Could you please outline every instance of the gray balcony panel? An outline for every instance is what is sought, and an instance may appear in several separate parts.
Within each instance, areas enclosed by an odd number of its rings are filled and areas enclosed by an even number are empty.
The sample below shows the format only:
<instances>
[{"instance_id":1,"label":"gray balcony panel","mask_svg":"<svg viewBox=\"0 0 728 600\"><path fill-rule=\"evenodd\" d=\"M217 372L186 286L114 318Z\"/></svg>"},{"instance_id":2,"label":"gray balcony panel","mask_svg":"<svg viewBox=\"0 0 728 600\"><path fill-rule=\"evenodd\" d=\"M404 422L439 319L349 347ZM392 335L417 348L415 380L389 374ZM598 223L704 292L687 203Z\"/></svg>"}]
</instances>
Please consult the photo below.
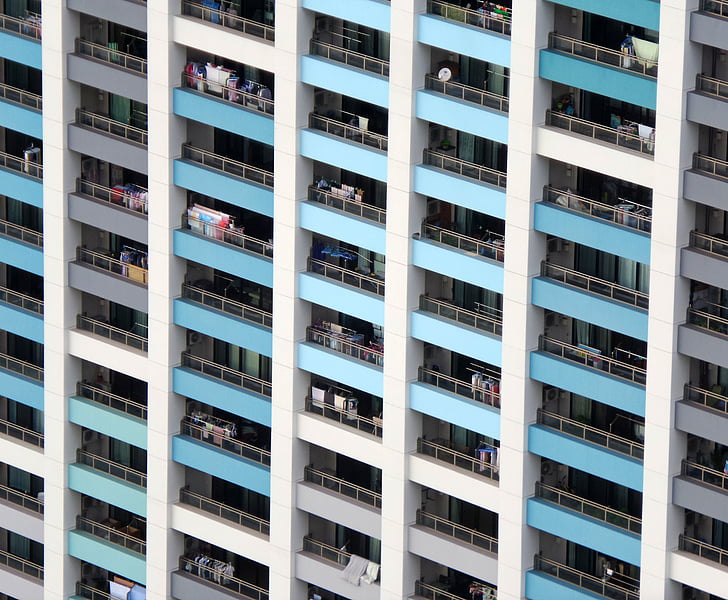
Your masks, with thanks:
<instances>
[{"instance_id":1,"label":"gray balcony panel","mask_svg":"<svg viewBox=\"0 0 728 600\"><path fill-rule=\"evenodd\" d=\"M351 600L378 600L380 596L380 584L363 584L356 586L350 583L341 577L341 573L346 565L339 565L305 552L298 552L295 559L296 577L313 585L321 587Z\"/></svg>"},{"instance_id":2,"label":"gray balcony panel","mask_svg":"<svg viewBox=\"0 0 728 600\"><path fill-rule=\"evenodd\" d=\"M68 137L68 144L69 148L82 154L90 155L114 164L119 165L140 173L147 174L147 147L110 135L73 124L69 124Z\"/></svg>"},{"instance_id":3,"label":"gray balcony panel","mask_svg":"<svg viewBox=\"0 0 728 600\"><path fill-rule=\"evenodd\" d=\"M725 522L728 518L728 494L718 489L683 476L676 476L673 480L673 503L684 508L700 513Z\"/></svg>"},{"instance_id":4,"label":"gray balcony panel","mask_svg":"<svg viewBox=\"0 0 728 600\"><path fill-rule=\"evenodd\" d=\"M67 0L67 8L142 31L147 31L146 5L132 0Z\"/></svg>"},{"instance_id":5,"label":"gray balcony panel","mask_svg":"<svg viewBox=\"0 0 728 600\"><path fill-rule=\"evenodd\" d=\"M728 258L723 258L717 255L687 247L682 249L681 254L681 261L680 274L684 277L695 280L714 286L721 288L726 287L726 282L728 282Z\"/></svg>"},{"instance_id":6,"label":"gray balcony panel","mask_svg":"<svg viewBox=\"0 0 728 600\"><path fill-rule=\"evenodd\" d=\"M43 515L21 507L11 502L4 501L0 501L0 528L7 529L38 542L43 544Z\"/></svg>"},{"instance_id":7,"label":"gray balcony panel","mask_svg":"<svg viewBox=\"0 0 728 600\"><path fill-rule=\"evenodd\" d=\"M728 180L705 174L699 171L691 169L685 172L684 185L684 197L689 200L701 203L722 210L728 210Z\"/></svg>"},{"instance_id":8,"label":"gray balcony panel","mask_svg":"<svg viewBox=\"0 0 728 600\"><path fill-rule=\"evenodd\" d=\"M143 75L132 73L124 69L76 54L69 54L67 67L69 79L95 88L99 88L140 102L147 103L147 80Z\"/></svg>"},{"instance_id":9,"label":"gray balcony panel","mask_svg":"<svg viewBox=\"0 0 728 600\"><path fill-rule=\"evenodd\" d=\"M191 576L184 571L179 571L172 572L171 579L171 593L172 597L178 600L240 600L245 597L231 591L227 591L219 586L214 585L196 577Z\"/></svg>"},{"instance_id":10,"label":"gray balcony panel","mask_svg":"<svg viewBox=\"0 0 728 600\"><path fill-rule=\"evenodd\" d=\"M696 91L688 92L687 99L687 119L693 122L716 128L723 130L728 130L728 101Z\"/></svg>"},{"instance_id":11,"label":"gray balcony panel","mask_svg":"<svg viewBox=\"0 0 728 600\"><path fill-rule=\"evenodd\" d=\"M70 287L104 298L108 299L128 307L144 312L148 312L148 294L146 286L126 278L91 267L79 262L70 262L69 267L69 283Z\"/></svg>"},{"instance_id":12,"label":"gray balcony panel","mask_svg":"<svg viewBox=\"0 0 728 600\"><path fill-rule=\"evenodd\" d=\"M678 331L678 352L688 356L728 368L728 337L708 331L694 326L686 325L680 325Z\"/></svg>"},{"instance_id":13,"label":"gray balcony panel","mask_svg":"<svg viewBox=\"0 0 728 600\"><path fill-rule=\"evenodd\" d=\"M682 431L696 435L706 439L713 440L724 445L728 445L728 414L721 413L688 401L681 401L676 404L676 428Z\"/></svg>"},{"instance_id":14,"label":"gray balcony panel","mask_svg":"<svg viewBox=\"0 0 728 600\"><path fill-rule=\"evenodd\" d=\"M690 22L690 39L691 41L723 49L728 51L728 19L722 18L718 16L703 12L692 12Z\"/></svg>"},{"instance_id":15,"label":"gray balcony panel","mask_svg":"<svg viewBox=\"0 0 728 600\"><path fill-rule=\"evenodd\" d=\"M144 215L117 207L112 204L89 199L81 195L72 193L68 196L68 212L71 219L94 226L100 229L109 231L118 235L133 239L145 244L148 244L148 221Z\"/></svg>"},{"instance_id":16,"label":"gray balcony panel","mask_svg":"<svg viewBox=\"0 0 728 600\"><path fill-rule=\"evenodd\" d=\"M43 581L22 574L18 571L0 565L0 582L2 585L2 593L14 598L25 600L43 600Z\"/></svg>"},{"instance_id":17,"label":"gray balcony panel","mask_svg":"<svg viewBox=\"0 0 728 600\"><path fill-rule=\"evenodd\" d=\"M297 488L297 508L335 522L375 538L381 539L381 514L373 508L349 498L314 484L306 482L299 482Z\"/></svg>"}]
</instances>

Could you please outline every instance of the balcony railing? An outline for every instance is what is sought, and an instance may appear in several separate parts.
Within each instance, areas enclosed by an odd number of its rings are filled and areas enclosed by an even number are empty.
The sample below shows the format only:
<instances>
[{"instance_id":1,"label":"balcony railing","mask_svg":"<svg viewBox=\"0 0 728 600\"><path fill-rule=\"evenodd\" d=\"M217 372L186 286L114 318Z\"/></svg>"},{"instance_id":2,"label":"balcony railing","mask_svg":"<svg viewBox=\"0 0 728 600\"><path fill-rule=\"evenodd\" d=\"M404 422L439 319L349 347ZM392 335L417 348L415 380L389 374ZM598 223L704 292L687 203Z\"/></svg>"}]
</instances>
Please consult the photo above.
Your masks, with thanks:
<instances>
[{"instance_id":1,"label":"balcony railing","mask_svg":"<svg viewBox=\"0 0 728 600\"><path fill-rule=\"evenodd\" d=\"M226 436L223 434L218 434L204 427L183 419L180 426L182 434L212 446L218 447L225 451L232 453L243 458L265 466L270 466L271 452Z\"/></svg>"},{"instance_id":2,"label":"balcony railing","mask_svg":"<svg viewBox=\"0 0 728 600\"><path fill-rule=\"evenodd\" d=\"M628 531L637 535L641 535L641 519L629 515L600 504L584 499L576 495L536 481L536 496L547 501L603 522Z\"/></svg>"},{"instance_id":3,"label":"balcony railing","mask_svg":"<svg viewBox=\"0 0 728 600\"><path fill-rule=\"evenodd\" d=\"M136 402L111 393L87 383L83 382L78 382L76 391L77 395L131 416L137 417L146 421L148 417L148 410L146 405L141 403Z\"/></svg>"},{"instance_id":4,"label":"balcony railing","mask_svg":"<svg viewBox=\"0 0 728 600\"><path fill-rule=\"evenodd\" d=\"M180 557L179 564L179 569L187 572L191 575L204 581L209 584L231 591L243 597L253 600L269 600L268 590L232 576L223 576L217 571L211 568L198 564L192 559L184 557Z\"/></svg>"},{"instance_id":5,"label":"balcony railing","mask_svg":"<svg viewBox=\"0 0 728 600\"><path fill-rule=\"evenodd\" d=\"M420 310L434 314L443 318L499 336L502 336L502 319L496 318L492 316L461 308L449 302L440 300L423 295L421 295L419 305Z\"/></svg>"},{"instance_id":6,"label":"balcony railing","mask_svg":"<svg viewBox=\"0 0 728 600\"><path fill-rule=\"evenodd\" d=\"M386 135L374 133L356 126L349 125L341 121L313 113L309 113L309 127L316 130L324 132L330 135L346 139L346 140L374 148L381 151L386 152L388 148L388 139Z\"/></svg>"},{"instance_id":7,"label":"balcony railing","mask_svg":"<svg viewBox=\"0 0 728 600\"><path fill-rule=\"evenodd\" d=\"M424 598L428 600L466 600L465 598L452 594L434 584L430 584L417 580L415 583L415 596ZM497 600L497 590L490 588L488 596L482 596L483 600Z\"/></svg>"},{"instance_id":8,"label":"balcony railing","mask_svg":"<svg viewBox=\"0 0 728 600\"><path fill-rule=\"evenodd\" d=\"M0 17L0 28L5 31L23 36L29 38L40 41L42 37L42 24L41 15L35 14L30 14L25 19L2 14Z\"/></svg>"},{"instance_id":9,"label":"balcony railing","mask_svg":"<svg viewBox=\"0 0 728 600\"><path fill-rule=\"evenodd\" d=\"M133 212L145 215L148 213L148 191L143 188L135 186L139 193L130 193L121 187L111 188L80 179L76 179L76 190L77 192L117 207L127 209Z\"/></svg>"},{"instance_id":10,"label":"balcony railing","mask_svg":"<svg viewBox=\"0 0 728 600\"><path fill-rule=\"evenodd\" d=\"M624 226L646 232L651 232L652 208L631 202L627 202L614 206L594 201L567 191L545 186L543 194L543 200L561 207Z\"/></svg>"},{"instance_id":11,"label":"balcony railing","mask_svg":"<svg viewBox=\"0 0 728 600\"><path fill-rule=\"evenodd\" d=\"M44 302L33 297L15 291L6 287L0 286L0 302L31 312L41 315L44 313Z\"/></svg>"},{"instance_id":12,"label":"balcony railing","mask_svg":"<svg viewBox=\"0 0 728 600\"><path fill-rule=\"evenodd\" d=\"M307 552L331 562L344 566L350 561L351 554L347 552L309 537L305 536L303 539L303 551Z\"/></svg>"},{"instance_id":13,"label":"balcony railing","mask_svg":"<svg viewBox=\"0 0 728 600\"><path fill-rule=\"evenodd\" d=\"M335 406L316 401L307 396L305 403L305 411L309 413L316 414L366 433L371 434L377 437L382 437L383 423L381 418L377 417L372 418L361 416Z\"/></svg>"},{"instance_id":14,"label":"balcony railing","mask_svg":"<svg viewBox=\"0 0 728 600\"><path fill-rule=\"evenodd\" d=\"M268 328L272 328L272 314L259 308L226 298L226 297L215 294L189 284L183 284L182 289L182 297L187 300L231 315L262 326Z\"/></svg>"},{"instance_id":15,"label":"balcony railing","mask_svg":"<svg viewBox=\"0 0 728 600\"><path fill-rule=\"evenodd\" d=\"M679 550L684 551L719 564L723 566L728 566L728 550L711 545L704 542L681 534L679 537Z\"/></svg>"},{"instance_id":16,"label":"balcony railing","mask_svg":"<svg viewBox=\"0 0 728 600\"><path fill-rule=\"evenodd\" d=\"M481 28L505 35L511 35L511 25L512 11L509 9L502 9L498 12L492 12L488 11L484 12L467 8L462 8L457 4L452 3L441 0L428 0L427 13L437 15L446 19Z\"/></svg>"},{"instance_id":17,"label":"balcony railing","mask_svg":"<svg viewBox=\"0 0 728 600\"><path fill-rule=\"evenodd\" d=\"M101 538L138 554L146 555L146 543L144 540L114 528L81 516L77 516L76 521L76 529L90 534L95 537Z\"/></svg>"},{"instance_id":18,"label":"balcony railing","mask_svg":"<svg viewBox=\"0 0 728 600\"><path fill-rule=\"evenodd\" d=\"M86 584L80 582L76 582L76 596L90 600L116 600L116 597L112 596L109 592L103 591Z\"/></svg>"},{"instance_id":19,"label":"balcony railing","mask_svg":"<svg viewBox=\"0 0 728 600\"><path fill-rule=\"evenodd\" d=\"M183 144L182 149L182 158L194 162L198 163L206 167L262 185L272 188L274 181L273 173L202 149L193 146L189 144Z\"/></svg>"},{"instance_id":20,"label":"balcony railing","mask_svg":"<svg viewBox=\"0 0 728 600\"><path fill-rule=\"evenodd\" d=\"M148 145L148 134L146 130L128 125L103 115L97 114L86 110L76 109L76 121L77 125L98 131L132 142L144 145Z\"/></svg>"},{"instance_id":21,"label":"balcony railing","mask_svg":"<svg viewBox=\"0 0 728 600\"><path fill-rule=\"evenodd\" d=\"M696 90L704 93L713 96L723 99L728 99L728 82L702 74L698 74L696 78Z\"/></svg>"},{"instance_id":22,"label":"balcony railing","mask_svg":"<svg viewBox=\"0 0 728 600\"><path fill-rule=\"evenodd\" d=\"M107 474L137 486L147 488L147 474L136 470L116 462L83 450L77 449L76 456L76 461L93 469Z\"/></svg>"},{"instance_id":23,"label":"balcony railing","mask_svg":"<svg viewBox=\"0 0 728 600\"><path fill-rule=\"evenodd\" d=\"M697 153L693 154L693 169L703 172L703 173L724 179L728 179L728 161L718 159Z\"/></svg>"},{"instance_id":24,"label":"balcony railing","mask_svg":"<svg viewBox=\"0 0 728 600\"><path fill-rule=\"evenodd\" d=\"M384 60L351 50L348 50L340 46L316 40L311 40L310 47L310 53L324 58L385 77L389 77L389 61Z\"/></svg>"},{"instance_id":25,"label":"balcony railing","mask_svg":"<svg viewBox=\"0 0 728 600\"><path fill-rule=\"evenodd\" d=\"M710 486L720 489L724 491L728 491L728 474L722 472L699 464L688 460L683 460L681 464L681 475L687 478L693 479Z\"/></svg>"},{"instance_id":26,"label":"balcony railing","mask_svg":"<svg viewBox=\"0 0 728 600\"><path fill-rule=\"evenodd\" d=\"M476 254L502 263L504 259L504 248L505 244L504 237L498 234L490 233L490 240L484 241L433 225L423 221L422 226L422 235L427 239L432 240L438 243L456 248L465 252Z\"/></svg>"},{"instance_id":27,"label":"balcony railing","mask_svg":"<svg viewBox=\"0 0 728 600\"><path fill-rule=\"evenodd\" d=\"M475 386L472 382L466 382L433 370L420 367L418 370L418 381L438 388L457 395L483 403L496 408L500 408L500 393L491 389L487 389Z\"/></svg>"},{"instance_id":28,"label":"balcony railing","mask_svg":"<svg viewBox=\"0 0 728 600\"><path fill-rule=\"evenodd\" d=\"M204 6L199 2L191 0L182 0L182 14L206 21L212 23L222 25L227 28L233 29L248 35L260 38L273 43L275 39L275 30L274 26L243 18L229 12Z\"/></svg>"},{"instance_id":29,"label":"balcony railing","mask_svg":"<svg viewBox=\"0 0 728 600\"><path fill-rule=\"evenodd\" d=\"M654 155L655 142L654 137L646 138L633 133L619 131L618 129L599 124L562 113L546 110L546 125L554 127L599 141L652 156Z\"/></svg>"},{"instance_id":30,"label":"balcony railing","mask_svg":"<svg viewBox=\"0 0 728 600\"><path fill-rule=\"evenodd\" d=\"M309 186L308 199L317 202L329 207L382 225L386 224L386 210L378 207L338 195L326 190L321 189L314 186Z\"/></svg>"},{"instance_id":31,"label":"balcony railing","mask_svg":"<svg viewBox=\"0 0 728 600\"><path fill-rule=\"evenodd\" d=\"M462 469L488 478L497 481L499 480L499 470L497 466L483 462L478 459L457 451L453 450L442 444L420 438L418 438L417 445L417 452Z\"/></svg>"},{"instance_id":32,"label":"balcony railing","mask_svg":"<svg viewBox=\"0 0 728 600\"><path fill-rule=\"evenodd\" d=\"M202 374L265 396L270 397L272 392L271 383L267 381L254 377L206 359L192 355L191 353L185 352L182 355L181 365Z\"/></svg>"},{"instance_id":33,"label":"balcony railing","mask_svg":"<svg viewBox=\"0 0 728 600\"><path fill-rule=\"evenodd\" d=\"M138 266L123 262L113 257L103 253L79 247L77 250L77 261L87 264L97 269L103 270L126 278L145 285L148 283L148 270Z\"/></svg>"},{"instance_id":34,"label":"balcony railing","mask_svg":"<svg viewBox=\"0 0 728 600\"><path fill-rule=\"evenodd\" d=\"M260 518L197 493L185 488L181 488L179 498L181 503L188 505L246 528L250 529L267 536L270 534L270 521Z\"/></svg>"},{"instance_id":35,"label":"balcony railing","mask_svg":"<svg viewBox=\"0 0 728 600\"><path fill-rule=\"evenodd\" d=\"M42 96L37 94L31 93L21 89L0 82L0 98L24 106L40 111L42 108Z\"/></svg>"},{"instance_id":36,"label":"balcony railing","mask_svg":"<svg viewBox=\"0 0 728 600\"><path fill-rule=\"evenodd\" d=\"M633 366L627 363L604 356L593 349L569 344L541 335L539 339L539 350L583 365L644 386L646 382L646 369Z\"/></svg>"},{"instance_id":37,"label":"balcony railing","mask_svg":"<svg viewBox=\"0 0 728 600\"><path fill-rule=\"evenodd\" d=\"M337 281L361 290L384 296L385 286L384 281L376 276L363 274L353 270L337 266L315 258L309 257L307 265L308 272L320 275L327 278Z\"/></svg>"},{"instance_id":38,"label":"balcony railing","mask_svg":"<svg viewBox=\"0 0 728 600\"><path fill-rule=\"evenodd\" d=\"M549 48L584 59L632 72L653 78L657 78L657 61L641 58L577 39L552 32L549 36Z\"/></svg>"},{"instance_id":39,"label":"balcony railing","mask_svg":"<svg viewBox=\"0 0 728 600\"><path fill-rule=\"evenodd\" d=\"M442 153L426 149L423 153L423 163L430 166L485 183L503 188L505 188L507 180L506 173L493 169L446 155Z\"/></svg>"},{"instance_id":40,"label":"balcony railing","mask_svg":"<svg viewBox=\"0 0 728 600\"><path fill-rule=\"evenodd\" d=\"M494 554L498 554L498 540L471 528L466 527L422 510L418 510L416 516L416 524L453 538L470 545Z\"/></svg>"},{"instance_id":41,"label":"balcony railing","mask_svg":"<svg viewBox=\"0 0 728 600\"><path fill-rule=\"evenodd\" d=\"M148 338L105 323L99 320L94 319L81 315L77 315L76 324L77 329L89 332L93 334L144 352L148 352Z\"/></svg>"},{"instance_id":42,"label":"balcony railing","mask_svg":"<svg viewBox=\"0 0 728 600\"><path fill-rule=\"evenodd\" d=\"M37 179L42 180L43 176L43 168L42 164L33 162L17 156L3 152L0 152L0 167L20 173Z\"/></svg>"},{"instance_id":43,"label":"balcony railing","mask_svg":"<svg viewBox=\"0 0 728 600\"><path fill-rule=\"evenodd\" d=\"M475 104L498 111L507 113L509 109L509 101L507 97L466 85L458 82L448 81L443 81L431 74L426 74L425 79L425 88L444 95Z\"/></svg>"},{"instance_id":44,"label":"balcony railing","mask_svg":"<svg viewBox=\"0 0 728 600\"><path fill-rule=\"evenodd\" d=\"M615 573L611 578L607 576L600 578L583 572L576 569L538 555L534 559L534 569L588 591L613 600L639 600L640 596L638 582L624 575Z\"/></svg>"},{"instance_id":45,"label":"balcony railing","mask_svg":"<svg viewBox=\"0 0 728 600\"><path fill-rule=\"evenodd\" d=\"M247 235L236 229L221 227L184 213L181 219L183 229L188 229L194 232L232 246L238 247L255 254L271 258L273 257L273 246L271 241L264 241Z\"/></svg>"},{"instance_id":46,"label":"balcony railing","mask_svg":"<svg viewBox=\"0 0 728 600\"><path fill-rule=\"evenodd\" d=\"M305 481L332 491L337 494L353 499L359 502L381 510L382 497L381 494L360 486L351 483L341 478L329 474L310 466L304 467L304 479Z\"/></svg>"},{"instance_id":47,"label":"balcony railing","mask_svg":"<svg viewBox=\"0 0 728 600\"><path fill-rule=\"evenodd\" d=\"M728 415L728 397L688 384L684 385L684 393L683 400L692 402L713 410L725 416Z\"/></svg>"},{"instance_id":48,"label":"balcony railing","mask_svg":"<svg viewBox=\"0 0 728 600\"><path fill-rule=\"evenodd\" d=\"M720 256L722 258L728 258L728 241L715 236L693 230L690 233L690 247Z\"/></svg>"},{"instance_id":49,"label":"balcony railing","mask_svg":"<svg viewBox=\"0 0 728 600\"><path fill-rule=\"evenodd\" d=\"M44 448L44 434L20 426L4 419L0 419L0 435L4 435L41 448Z\"/></svg>"},{"instance_id":50,"label":"balcony railing","mask_svg":"<svg viewBox=\"0 0 728 600\"><path fill-rule=\"evenodd\" d=\"M221 99L230 103L243 106L251 109L264 112L270 115L274 115L274 100L265 98L251 93L242 89L232 87L215 82L215 89L219 89L221 93L216 93L209 88L204 77L197 77L196 75L183 71L181 77L181 83L182 87L190 88L203 93L217 99Z\"/></svg>"},{"instance_id":51,"label":"balcony railing","mask_svg":"<svg viewBox=\"0 0 728 600\"><path fill-rule=\"evenodd\" d=\"M728 337L728 318L724 318L706 311L699 310L692 308L687 308L687 323L696 327ZM721 312L728 311L728 308L722 308Z\"/></svg>"},{"instance_id":52,"label":"balcony railing","mask_svg":"<svg viewBox=\"0 0 728 600\"><path fill-rule=\"evenodd\" d=\"M714 14L724 18L728 18L728 2L724 0L701 0L700 6L700 10Z\"/></svg>"},{"instance_id":53,"label":"balcony railing","mask_svg":"<svg viewBox=\"0 0 728 600\"><path fill-rule=\"evenodd\" d=\"M537 423L571 436L612 450L639 460L644 460L644 445L582 423L577 421L539 408L537 412Z\"/></svg>"},{"instance_id":54,"label":"balcony railing","mask_svg":"<svg viewBox=\"0 0 728 600\"><path fill-rule=\"evenodd\" d=\"M43 247L43 234L22 226L20 226L8 221L0 219L0 235L16 239L28 244L41 248Z\"/></svg>"},{"instance_id":55,"label":"balcony railing","mask_svg":"<svg viewBox=\"0 0 728 600\"><path fill-rule=\"evenodd\" d=\"M0 500L2 500L16 505L33 512L43 514L44 510L44 505L42 501L37 498L24 493L4 485L0 485Z\"/></svg>"},{"instance_id":56,"label":"balcony railing","mask_svg":"<svg viewBox=\"0 0 728 600\"><path fill-rule=\"evenodd\" d=\"M649 303L649 295L641 292L558 265L544 261L541 264L541 276L574 287L630 305L647 310Z\"/></svg>"},{"instance_id":57,"label":"balcony railing","mask_svg":"<svg viewBox=\"0 0 728 600\"><path fill-rule=\"evenodd\" d=\"M44 380L44 369L33 364L2 353L0 353L0 369L13 372L25 377L41 382Z\"/></svg>"},{"instance_id":58,"label":"balcony railing","mask_svg":"<svg viewBox=\"0 0 728 600\"><path fill-rule=\"evenodd\" d=\"M24 574L35 579L43 580L44 576L44 567L35 563L29 561L3 550L0 550L0 566L4 566Z\"/></svg>"},{"instance_id":59,"label":"balcony railing","mask_svg":"<svg viewBox=\"0 0 728 600\"><path fill-rule=\"evenodd\" d=\"M83 55L108 64L116 66L135 73L146 75L147 71L147 60L109 47L79 38L77 38L75 50L77 54Z\"/></svg>"},{"instance_id":60,"label":"balcony railing","mask_svg":"<svg viewBox=\"0 0 728 600\"><path fill-rule=\"evenodd\" d=\"M383 367L383 363L384 355L383 351L378 350L350 341L342 334L324 331L314 327L307 327L307 341L323 346L339 353L344 354L358 360Z\"/></svg>"}]
</instances>

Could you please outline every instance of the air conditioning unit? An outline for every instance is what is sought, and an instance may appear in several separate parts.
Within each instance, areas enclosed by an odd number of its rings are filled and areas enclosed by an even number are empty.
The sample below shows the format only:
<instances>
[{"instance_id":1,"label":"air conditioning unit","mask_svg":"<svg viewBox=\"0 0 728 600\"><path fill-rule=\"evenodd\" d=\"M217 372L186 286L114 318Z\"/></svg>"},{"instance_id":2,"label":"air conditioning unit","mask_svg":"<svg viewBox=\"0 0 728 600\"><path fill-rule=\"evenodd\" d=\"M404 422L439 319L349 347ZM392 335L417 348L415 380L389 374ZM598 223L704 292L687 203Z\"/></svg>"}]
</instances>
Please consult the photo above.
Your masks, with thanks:
<instances>
[{"instance_id":1,"label":"air conditioning unit","mask_svg":"<svg viewBox=\"0 0 728 600\"><path fill-rule=\"evenodd\" d=\"M200 342L202 338L202 334L196 331L188 330L187 333L187 347L192 346Z\"/></svg>"},{"instance_id":2,"label":"air conditioning unit","mask_svg":"<svg viewBox=\"0 0 728 600\"><path fill-rule=\"evenodd\" d=\"M101 434L100 434L94 430L88 429L84 429L82 439L84 445L88 444L96 440L100 439Z\"/></svg>"},{"instance_id":3,"label":"air conditioning unit","mask_svg":"<svg viewBox=\"0 0 728 600\"><path fill-rule=\"evenodd\" d=\"M546 402L551 403L556 401L560 396L558 388L552 387L545 390L545 398Z\"/></svg>"}]
</instances>

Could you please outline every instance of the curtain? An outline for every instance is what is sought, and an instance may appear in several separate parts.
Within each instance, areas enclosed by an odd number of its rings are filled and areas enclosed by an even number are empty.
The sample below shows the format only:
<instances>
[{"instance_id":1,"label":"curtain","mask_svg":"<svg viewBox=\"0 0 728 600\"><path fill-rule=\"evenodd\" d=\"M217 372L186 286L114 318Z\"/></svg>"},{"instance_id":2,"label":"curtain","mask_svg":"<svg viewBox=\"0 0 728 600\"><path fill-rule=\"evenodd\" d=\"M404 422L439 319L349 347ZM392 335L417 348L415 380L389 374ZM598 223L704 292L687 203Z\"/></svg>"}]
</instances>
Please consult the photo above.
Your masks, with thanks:
<instances>
[{"instance_id":1,"label":"curtain","mask_svg":"<svg viewBox=\"0 0 728 600\"><path fill-rule=\"evenodd\" d=\"M26 0L5 0L5 14L14 17L21 18L25 17L28 8Z\"/></svg>"},{"instance_id":2,"label":"curtain","mask_svg":"<svg viewBox=\"0 0 728 600\"><path fill-rule=\"evenodd\" d=\"M369 561L381 564L381 541L378 539L369 536Z\"/></svg>"},{"instance_id":3,"label":"curtain","mask_svg":"<svg viewBox=\"0 0 728 600\"><path fill-rule=\"evenodd\" d=\"M457 152L460 159L470 162L474 162L475 156L475 136L471 134L459 131L458 130Z\"/></svg>"},{"instance_id":4,"label":"curtain","mask_svg":"<svg viewBox=\"0 0 728 600\"><path fill-rule=\"evenodd\" d=\"M125 124L130 124L131 116L131 100L128 98L114 94L109 94L109 107L110 117L115 120Z\"/></svg>"},{"instance_id":5,"label":"curtain","mask_svg":"<svg viewBox=\"0 0 728 600\"><path fill-rule=\"evenodd\" d=\"M581 422L591 423L592 402L591 399L575 394L571 394L571 403L570 412L571 418Z\"/></svg>"},{"instance_id":6,"label":"curtain","mask_svg":"<svg viewBox=\"0 0 728 600\"><path fill-rule=\"evenodd\" d=\"M632 289L637 289L637 275L638 265L636 261L621 257L616 257L616 263L617 279L616 283L625 287Z\"/></svg>"},{"instance_id":7,"label":"curtain","mask_svg":"<svg viewBox=\"0 0 728 600\"><path fill-rule=\"evenodd\" d=\"M31 485L31 474L27 472L9 465L8 465L7 470L8 482L8 486L13 489L29 494L32 492Z\"/></svg>"},{"instance_id":8,"label":"curtain","mask_svg":"<svg viewBox=\"0 0 728 600\"><path fill-rule=\"evenodd\" d=\"M131 454L131 446L126 443L109 437L109 449L110 459L115 462L117 462L126 466L131 466L132 459Z\"/></svg>"},{"instance_id":9,"label":"curtain","mask_svg":"<svg viewBox=\"0 0 728 600\"><path fill-rule=\"evenodd\" d=\"M8 531L8 549L11 554L18 556L27 560L31 560L30 543L30 539L10 531Z\"/></svg>"},{"instance_id":10,"label":"curtain","mask_svg":"<svg viewBox=\"0 0 728 600\"><path fill-rule=\"evenodd\" d=\"M574 334L575 344L577 345L581 344L590 345L589 327L589 323L576 319L573 320Z\"/></svg>"}]
</instances>

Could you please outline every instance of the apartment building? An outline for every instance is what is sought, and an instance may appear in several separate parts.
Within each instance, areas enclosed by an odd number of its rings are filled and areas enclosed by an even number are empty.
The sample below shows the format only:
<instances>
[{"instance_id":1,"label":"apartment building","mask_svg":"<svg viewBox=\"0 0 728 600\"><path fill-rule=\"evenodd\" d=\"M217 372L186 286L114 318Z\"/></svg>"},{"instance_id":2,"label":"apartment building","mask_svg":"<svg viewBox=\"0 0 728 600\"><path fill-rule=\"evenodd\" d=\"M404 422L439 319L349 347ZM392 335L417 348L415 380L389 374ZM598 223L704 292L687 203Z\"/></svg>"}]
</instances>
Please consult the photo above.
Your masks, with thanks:
<instances>
[{"instance_id":1,"label":"apartment building","mask_svg":"<svg viewBox=\"0 0 728 600\"><path fill-rule=\"evenodd\" d=\"M0 600L389 600L719 599L728 597L728 29L728 0L504 0L500 3L450 0L0 0Z\"/></svg>"}]
</instances>

